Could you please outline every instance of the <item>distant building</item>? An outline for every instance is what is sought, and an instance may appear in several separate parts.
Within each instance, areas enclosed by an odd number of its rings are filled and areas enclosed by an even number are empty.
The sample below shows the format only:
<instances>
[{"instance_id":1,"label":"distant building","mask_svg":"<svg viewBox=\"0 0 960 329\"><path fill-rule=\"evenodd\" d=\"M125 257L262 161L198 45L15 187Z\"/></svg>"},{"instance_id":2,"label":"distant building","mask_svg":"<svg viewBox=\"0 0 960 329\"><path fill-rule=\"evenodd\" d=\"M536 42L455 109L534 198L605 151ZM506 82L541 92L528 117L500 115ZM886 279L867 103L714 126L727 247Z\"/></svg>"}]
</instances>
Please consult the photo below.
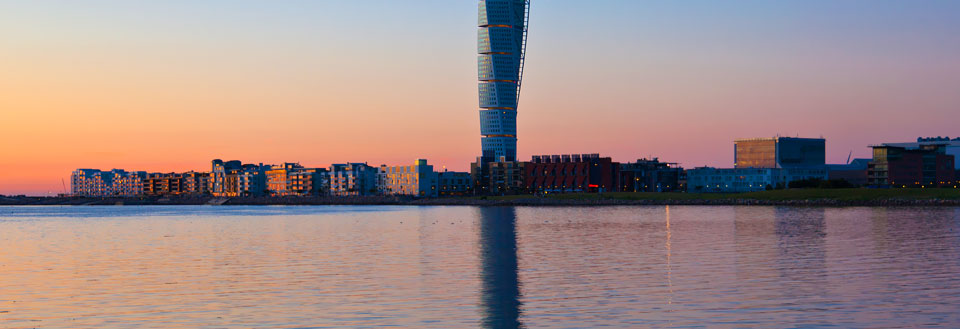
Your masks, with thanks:
<instances>
[{"instance_id":1,"label":"distant building","mask_svg":"<svg viewBox=\"0 0 960 329\"><path fill-rule=\"evenodd\" d=\"M478 161L471 164L471 178L474 188L474 193L481 195L490 195L519 194L524 192L524 167L527 162L508 161L502 156L499 161L493 162L484 162L481 156Z\"/></svg>"},{"instance_id":2,"label":"distant building","mask_svg":"<svg viewBox=\"0 0 960 329\"><path fill-rule=\"evenodd\" d=\"M275 196L293 196L324 195L328 194L327 174L327 170L322 168L306 168L298 163L284 163L283 165L273 166L268 169L263 169L250 166L247 177L255 177L254 172L258 170L265 170L266 174L266 192ZM253 195L259 183L255 182L250 182L245 192L249 195Z\"/></svg>"},{"instance_id":3,"label":"distant building","mask_svg":"<svg viewBox=\"0 0 960 329\"><path fill-rule=\"evenodd\" d=\"M242 166L242 170L237 173L238 194L242 196L261 196L268 193L267 182L267 170L272 166L260 164L246 164Z\"/></svg>"},{"instance_id":4,"label":"distant building","mask_svg":"<svg viewBox=\"0 0 960 329\"><path fill-rule=\"evenodd\" d=\"M478 18L478 54L479 101L481 128L482 163L493 162L501 158L508 162L517 161L517 129L516 122L518 101L522 77L528 17L527 0L480 0ZM488 170L483 165L479 170Z\"/></svg>"},{"instance_id":5,"label":"distant building","mask_svg":"<svg viewBox=\"0 0 960 329\"><path fill-rule=\"evenodd\" d=\"M470 173L464 172L457 172L446 171L438 173L439 193L440 196L461 196L473 194L473 187Z\"/></svg>"},{"instance_id":6,"label":"distant building","mask_svg":"<svg viewBox=\"0 0 960 329\"><path fill-rule=\"evenodd\" d=\"M372 167L364 163L348 163L344 164L332 164L326 174L329 187L329 194L333 196L355 196L376 195L377 191L378 168Z\"/></svg>"},{"instance_id":7,"label":"distant building","mask_svg":"<svg viewBox=\"0 0 960 329\"><path fill-rule=\"evenodd\" d=\"M686 188L689 193L736 193L762 191L767 189L787 187L790 182L809 179L826 179L826 168L722 168L701 167L686 170Z\"/></svg>"},{"instance_id":8,"label":"distant building","mask_svg":"<svg viewBox=\"0 0 960 329\"><path fill-rule=\"evenodd\" d=\"M96 169L77 169L71 175L71 194L77 196L135 196L143 193L142 186L142 180L148 175L144 172L129 172L119 169L115 169L108 171L103 171Z\"/></svg>"},{"instance_id":9,"label":"distant building","mask_svg":"<svg viewBox=\"0 0 960 329\"><path fill-rule=\"evenodd\" d=\"M530 162L526 163L523 169L523 189L529 192L546 192L551 193L617 191L619 186L619 178L620 164L612 161L610 157L601 157L597 154L575 154L571 155L549 155L533 156Z\"/></svg>"},{"instance_id":10,"label":"distant building","mask_svg":"<svg viewBox=\"0 0 960 329\"><path fill-rule=\"evenodd\" d=\"M873 146L873 159L868 165L868 185L878 187L924 187L955 186L955 155L947 154L948 144L938 144L920 143L914 148L905 147L900 144L886 144Z\"/></svg>"},{"instance_id":11,"label":"distant building","mask_svg":"<svg viewBox=\"0 0 960 329\"><path fill-rule=\"evenodd\" d=\"M235 196L236 194L237 187L236 177L234 177L231 186L227 186L227 175L231 173L236 174L242 167L242 162L235 160L225 162L219 159L214 159L212 161L211 176L212 174L210 190L212 194L216 196Z\"/></svg>"},{"instance_id":12,"label":"distant building","mask_svg":"<svg viewBox=\"0 0 960 329\"><path fill-rule=\"evenodd\" d=\"M191 172L182 173L182 177L184 186L184 193L195 194L212 194L211 186L212 174L204 172Z\"/></svg>"},{"instance_id":13,"label":"distant building","mask_svg":"<svg viewBox=\"0 0 960 329\"><path fill-rule=\"evenodd\" d=\"M145 195L157 196L164 195L177 195L186 194L190 192L187 188L187 185L184 178L186 176L182 173L150 173L143 181L143 191Z\"/></svg>"},{"instance_id":14,"label":"distant building","mask_svg":"<svg viewBox=\"0 0 960 329\"><path fill-rule=\"evenodd\" d=\"M380 166L378 174L378 182L377 186L378 190L381 195L403 195L425 197L435 197L439 195L438 175L434 170L432 165L429 165L425 159L417 159L413 165L405 166Z\"/></svg>"},{"instance_id":15,"label":"distant building","mask_svg":"<svg viewBox=\"0 0 960 329\"><path fill-rule=\"evenodd\" d=\"M827 180L827 169L825 163L825 140L821 138L774 137L768 138L739 139L735 141L734 157L736 162L734 168L721 168L703 167L686 170L686 191L696 193L713 192L734 193L760 191L775 188L787 188L792 181L816 179Z\"/></svg>"},{"instance_id":16,"label":"distant building","mask_svg":"<svg viewBox=\"0 0 960 329\"><path fill-rule=\"evenodd\" d=\"M821 167L825 165L825 140L821 138L774 137L770 138L739 139L735 141L735 168L808 168Z\"/></svg>"},{"instance_id":17,"label":"distant building","mask_svg":"<svg viewBox=\"0 0 960 329\"><path fill-rule=\"evenodd\" d=\"M867 175L868 164L872 159L854 159L848 164L830 164L826 165L827 171L827 178L832 180L837 179L842 179L856 186L864 186L868 184Z\"/></svg>"},{"instance_id":18,"label":"distant building","mask_svg":"<svg viewBox=\"0 0 960 329\"><path fill-rule=\"evenodd\" d=\"M289 176L290 173L303 168L299 163L286 163L277 166L273 166L266 171L267 190L271 195L278 196L289 195L287 191Z\"/></svg>"},{"instance_id":19,"label":"distant building","mask_svg":"<svg viewBox=\"0 0 960 329\"><path fill-rule=\"evenodd\" d=\"M270 192L267 182L267 172L276 166L260 164L245 164L237 160L225 161L216 158L212 163L209 181L209 193L218 196L232 197L239 196L260 196Z\"/></svg>"},{"instance_id":20,"label":"distant building","mask_svg":"<svg viewBox=\"0 0 960 329\"><path fill-rule=\"evenodd\" d=\"M686 186L683 186L685 171L677 164L660 162L656 157L651 160L645 159L639 159L633 163L624 163L620 164L620 186L619 190L625 192L661 192L684 191Z\"/></svg>"},{"instance_id":21,"label":"distant building","mask_svg":"<svg viewBox=\"0 0 960 329\"><path fill-rule=\"evenodd\" d=\"M313 195L325 195L327 192L326 183L326 169L322 168L303 168L288 172L286 192L289 195L298 195L302 196Z\"/></svg>"},{"instance_id":22,"label":"distant building","mask_svg":"<svg viewBox=\"0 0 960 329\"><path fill-rule=\"evenodd\" d=\"M147 173L142 171L130 172L115 169L111 171L114 175L112 190L112 195L123 196L138 196L143 194L143 179L147 178Z\"/></svg>"},{"instance_id":23,"label":"distant building","mask_svg":"<svg viewBox=\"0 0 960 329\"><path fill-rule=\"evenodd\" d=\"M919 137L916 142L898 143L886 143L882 145L901 147L908 149L918 149L924 145L941 145L945 148L944 153L948 155L953 155L955 159L960 159L960 138L940 137ZM960 170L960 161L955 161L954 166L954 170Z\"/></svg>"}]
</instances>

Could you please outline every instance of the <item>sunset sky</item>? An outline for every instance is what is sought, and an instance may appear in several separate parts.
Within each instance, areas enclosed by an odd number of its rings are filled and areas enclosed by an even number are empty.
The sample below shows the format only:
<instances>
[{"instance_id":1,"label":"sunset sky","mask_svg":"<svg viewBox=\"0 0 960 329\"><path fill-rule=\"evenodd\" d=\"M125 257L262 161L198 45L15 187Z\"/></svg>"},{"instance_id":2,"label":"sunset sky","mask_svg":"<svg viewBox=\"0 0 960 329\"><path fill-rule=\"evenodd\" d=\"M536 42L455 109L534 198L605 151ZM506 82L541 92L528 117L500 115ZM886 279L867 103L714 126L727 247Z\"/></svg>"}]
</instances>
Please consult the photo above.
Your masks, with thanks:
<instances>
[{"instance_id":1,"label":"sunset sky","mask_svg":"<svg viewBox=\"0 0 960 329\"><path fill-rule=\"evenodd\" d=\"M335 162L367 162L373 165L411 163L414 158L427 158L437 167L464 171L480 152L476 60L477 3L473 0L259 1L0 1L0 194L43 194L62 192L61 183L76 168L124 169L157 172L208 170L212 158L268 163L293 162L323 167ZM729 1L543 0L533 2L526 72L518 117L519 156L522 161L534 154L599 153L623 162L652 156L686 166L733 166L733 139L782 135L827 138L827 162L844 162L851 150L855 157L869 157L868 144L914 140L917 136L960 135L960 1Z\"/></svg>"}]
</instances>

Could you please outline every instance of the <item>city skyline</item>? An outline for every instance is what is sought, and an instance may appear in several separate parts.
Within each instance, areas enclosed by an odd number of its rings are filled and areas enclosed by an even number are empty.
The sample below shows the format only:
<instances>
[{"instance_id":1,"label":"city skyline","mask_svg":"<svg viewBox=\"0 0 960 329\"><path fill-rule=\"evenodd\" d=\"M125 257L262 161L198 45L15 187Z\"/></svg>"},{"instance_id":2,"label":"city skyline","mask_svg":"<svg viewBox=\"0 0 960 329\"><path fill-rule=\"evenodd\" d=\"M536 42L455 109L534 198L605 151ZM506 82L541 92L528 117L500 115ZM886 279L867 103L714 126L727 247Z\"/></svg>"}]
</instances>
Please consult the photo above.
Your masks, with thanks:
<instances>
[{"instance_id":1,"label":"city skyline","mask_svg":"<svg viewBox=\"0 0 960 329\"><path fill-rule=\"evenodd\" d=\"M161 172L197 170L214 157L280 164L291 161L320 165L348 161L404 165L415 158L427 158L437 167L463 171L479 153L476 107L476 2L294 2L270 5L247 2L125 4L111 1L96 5L37 1L26 3L0 3L0 73L0 194L47 194L61 191L61 182L76 168L123 168ZM852 150L855 157L869 157L872 142L910 142L918 136L957 135L956 124L946 119L960 107L960 17L960 3L927 2L923 8L899 1L843 2L815 1L721 5L705 2L681 5L611 1L591 2L554 1L534 3L523 112L517 126L525 132L519 146L519 161L538 154L601 153L623 161L653 156L690 166L732 166L731 144L736 138L783 135L827 138L827 163L841 163ZM395 33L400 23L418 33Z\"/></svg>"}]
</instances>

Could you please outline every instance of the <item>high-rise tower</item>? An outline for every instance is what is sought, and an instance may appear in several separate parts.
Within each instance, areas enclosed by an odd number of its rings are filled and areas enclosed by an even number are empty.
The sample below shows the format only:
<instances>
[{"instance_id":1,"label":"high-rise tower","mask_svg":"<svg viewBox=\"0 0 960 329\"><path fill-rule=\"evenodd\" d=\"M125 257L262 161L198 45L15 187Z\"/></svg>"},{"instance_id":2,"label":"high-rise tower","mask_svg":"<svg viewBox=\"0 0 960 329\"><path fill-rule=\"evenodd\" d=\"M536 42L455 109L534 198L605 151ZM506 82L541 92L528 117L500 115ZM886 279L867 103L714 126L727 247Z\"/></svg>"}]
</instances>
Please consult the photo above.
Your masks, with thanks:
<instances>
[{"instance_id":1,"label":"high-rise tower","mask_svg":"<svg viewBox=\"0 0 960 329\"><path fill-rule=\"evenodd\" d=\"M479 0L478 40L479 98L481 129L481 144L482 148L481 163L499 161L517 161L517 131L516 127L517 107L522 79L530 0Z\"/></svg>"}]
</instances>

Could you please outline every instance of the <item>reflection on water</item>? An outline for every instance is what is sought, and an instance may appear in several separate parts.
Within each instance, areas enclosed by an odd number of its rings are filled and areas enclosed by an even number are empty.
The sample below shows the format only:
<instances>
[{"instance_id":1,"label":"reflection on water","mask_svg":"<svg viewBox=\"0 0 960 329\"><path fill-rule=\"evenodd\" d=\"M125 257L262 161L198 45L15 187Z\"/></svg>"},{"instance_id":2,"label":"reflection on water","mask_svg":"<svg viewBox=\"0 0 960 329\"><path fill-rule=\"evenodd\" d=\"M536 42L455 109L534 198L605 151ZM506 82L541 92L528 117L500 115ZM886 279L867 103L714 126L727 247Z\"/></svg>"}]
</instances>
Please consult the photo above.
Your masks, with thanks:
<instances>
[{"instance_id":1,"label":"reflection on water","mask_svg":"<svg viewBox=\"0 0 960 329\"><path fill-rule=\"evenodd\" d=\"M521 328L520 317L520 285L518 275L518 268L516 230L516 216L514 208L506 207L486 207L478 209L480 225L480 238L478 242L481 255L482 301L484 309L483 325L488 328Z\"/></svg>"},{"instance_id":2,"label":"reflection on water","mask_svg":"<svg viewBox=\"0 0 960 329\"><path fill-rule=\"evenodd\" d=\"M0 207L0 328L342 328L391 326L424 328L715 327L958 327L960 323L960 208L802 208L780 207L595 207L532 208L414 207L185 207Z\"/></svg>"},{"instance_id":3,"label":"reflection on water","mask_svg":"<svg viewBox=\"0 0 960 329\"><path fill-rule=\"evenodd\" d=\"M784 286L785 298L798 299L815 297L826 295L824 290L827 284L825 239L826 235L825 208L803 208L799 209L785 208L774 208L774 222L777 241L777 266L781 281Z\"/></svg>"}]
</instances>

